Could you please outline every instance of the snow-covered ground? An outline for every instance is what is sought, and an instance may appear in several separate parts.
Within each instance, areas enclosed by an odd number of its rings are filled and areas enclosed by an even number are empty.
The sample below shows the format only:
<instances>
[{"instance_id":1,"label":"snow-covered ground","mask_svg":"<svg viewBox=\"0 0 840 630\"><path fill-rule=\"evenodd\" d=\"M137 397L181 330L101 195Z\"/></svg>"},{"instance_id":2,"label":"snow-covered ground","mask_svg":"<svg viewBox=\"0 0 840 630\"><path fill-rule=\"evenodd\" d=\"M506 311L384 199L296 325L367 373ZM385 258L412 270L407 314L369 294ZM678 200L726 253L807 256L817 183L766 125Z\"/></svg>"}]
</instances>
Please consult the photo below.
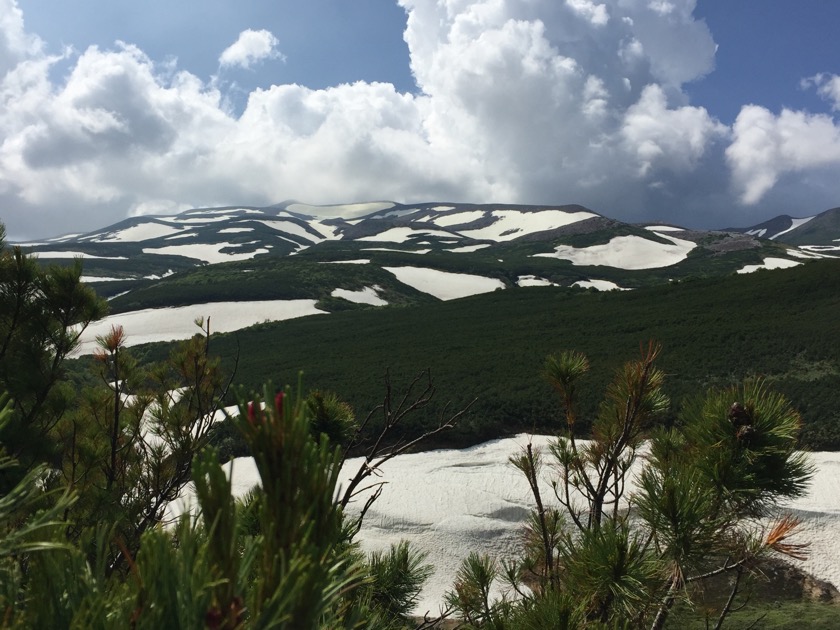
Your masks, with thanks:
<instances>
[{"instance_id":1,"label":"snow-covered ground","mask_svg":"<svg viewBox=\"0 0 840 630\"><path fill-rule=\"evenodd\" d=\"M598 216L590 212L567 212L560 210L545 210L538 212L525 212L514 210L496 210L491 213L495 220L489 226L471 230L460 230L462 235L479 240L487 239L499 242L509 241L529 234L556 229L567 225Z\"/></svg>"},{"instance_id":2,"label":"snow-covered ground","mask_svg":"<svg viewBox=\"0 0 840 630\"><path fill-rule=\"evenodd\" d=\"M521 287L540 286L556 286L554 283L547 279L532 275L522 275L517 278L516 284Z\"/></svg>"},{"instance_id":3,"label":"snow-covered ground","mask_svg":"<svg viewBox=\"0 0 840 630\"><path fill-rule=\"evenodd\" d=\"M416 612L437 611L445 593L452 585L461 560L474 550L500 558L518 555L519 538L523 522L534 503L526 478L508 462L508 457L520 453L530 440L535 448L546 449L551 437L521 434L512 438L501 439L460 450L441 450L398 456L384 465L382 476L376 480L385 482L382 494L368 512L358 538L366 552L385 549L404 538L428 554L427 560L436 570L423 590ZM796 565L819 578L840 584L840 497L836 490L840 481L840 452L809 454L817 472L807 495L782 507L803 520L801 532L791 541L811 543L809 559ZM260 481L252 458L240 458L226 465L228 472L233 468L234 493L240 496ZM345 485L363 461L358 458L347 460L340 478ZM544 500L554 495L546 478L542 478L541 489ZM184 508L182 504L173 507L171 514L177 514ZM189 505L191 494L188 488L183 500ZM363 500L351 507L360 508Z\"/></svg>"},{"instance_id":4,"label":"snow-covered ground","mask_svg":"<svg viewBox=\"0 0 840 630\"><path fill-rule=\"evenodd\" d=\"M590 280L576 281L572 286L583 288L593 288L600 291L623 290L627 290L629 289L624 289L612 281L596 279L588 279Z\"/></svg>"},{"instance_id":5,"label":"snow-covered ground","mask_svg":"<svg viewBox=\"0 0 840 630\"><path fill-rule=\"evenodd\" d=\"M97 236L93 240L104 242L136 242L178 234L184 229L180 226L175 226L163 223L147 222L107 234Z\"/></svg>"},{"instance_id":6,"label":"snow-covered ground","mask_svg":"<svg viewBox=\"0 0 840 630\"><path fill-rule=\"evenodd\" d=\"M778 237L787 233L805 224L815 217L813 216L802 218L791 218L791 226L787 229L777 233L769 237L771 241L779 238Z\"/></svg>"},{"instance_id":7,"label":"snow-covered ground","mask_svg":"<svg viewBox=\"0 0 840 630\"><path fill-rule=\"evenodd\" d=\"M774 269L780 269L794 267L802 263L799 262L781 258L768 257L763 260L762 264L754 265L747 265L737 271L738 274L742 274L751 273L763 269L769 270Z\"/></svg>"},{"instance_id":8,"label":"snow-covered ground","mask_svg":"<svg viewBox=\"0 0 840 630\"><path fill-rule=\"evenodd\" d=\"M671 244L660 243L633 235L614 237L606 244L577 248L566 245L560 245L551 253L534 254L538 257L548 257L569 260L575 265L588 266L607 266L624 269L633 270L659 268L677 264L686 258L689 252L696 247L695 243L663 234L657 233L657 235L671 242Z\"/></svg>"},{"instance_id":9,"label":"snow-covered ground","mask_svg":"<svg viewBox=\"0 0 840 630\"><path fill-rule=\"evenodd\" d=\"M220 251L223 249L240 247L242 244L228 243L220 243L210 244L196 243L194 244L172 245L156 248L143 248L143 253L148 254L173 255L183 256L203 261L209 264L253 259L256 255L270 253L267 248L259 248L254 251L239 253L227 253Z\"/></svg>"},{"instance_id":10,"label":"snow-covered ground","mask_svg":"<svg viewBox=\"0 0 840 630\"><path fill-rule=\"evenodd\" d=\"M338 288L332 291L331 296L341 298L355 303L364 304L375 306L384 306L389 303L379 296L378 292L382 290L377 284L372 287L365 287L360 290L349 290Z\"/></svg>"},{"instance_id":11,"label":"snow-covered ground","mask_svg":"<svg viewBox=\"0 0 840 630\"><path fill-rule=\"evenodd\" d=\"M381 242L404 243L410 238L436 236L445 238L453 236L448 232L425 229L415 229L408 227L394 227L380 233L365 237L361 237L355 240L369 242Z\"/></svg>"},{"instance_id":12,"label":"snow-covered ground","mask_svg":"<svg viewBox=\"0 0 840 630\"><path fill-rule=\"evenodd\" d=\"M82 334L80 347L74 352L75 356L92 353L96 347L96 337L107 334L113 325L122 325L126 334L126 345L131 346L144 343L188 339L199 331L194 322L199 317L210 318L211 332L230 332L266 321L278 321L326 312L316 308L314 299L244 302L219 302L167 308L133 311L109 316L90 325Z\"/></svg>"},{"instance_id":13,"label":"snow-covered ground","mask_svg":"<svg viewBox=\"0 0 840 630\"><path fill-rule=\"evenodd\" d=\"M383 269L395 275L397 280L418 290L432 295L442 300L451 300L505 288L504 284L501 280L474 275L445 272L432 269L406 266L407 267L383 267Z\"/></svg>"},{"instance_id":14,"label":"snow-covered ground","mask_svg":"<svg viewBox=\"0 0 840 630\"><path fill-rule=\"evenodd\" d=\"M75 251L38 251L31 254L38 258L53 259L67 259L76 258L91 259L114 260L127 260L127 258L122 256L101 256Z\"/></svg>"}]
</instances>

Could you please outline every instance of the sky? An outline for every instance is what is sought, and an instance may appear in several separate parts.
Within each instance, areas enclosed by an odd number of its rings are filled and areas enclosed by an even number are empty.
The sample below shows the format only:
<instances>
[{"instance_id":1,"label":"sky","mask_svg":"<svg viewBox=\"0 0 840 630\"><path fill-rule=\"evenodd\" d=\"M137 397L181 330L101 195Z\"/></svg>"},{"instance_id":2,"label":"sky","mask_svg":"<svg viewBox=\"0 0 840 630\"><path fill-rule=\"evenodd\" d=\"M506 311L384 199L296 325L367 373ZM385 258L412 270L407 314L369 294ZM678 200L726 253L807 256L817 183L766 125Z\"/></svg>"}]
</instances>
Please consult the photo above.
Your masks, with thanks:
<instances>
[{"instance_id":1,"label":"sky","mask_svg":"<svg viewBox=\"0 0 840 630\"><path fill-rule=\"evenodd\" d=\"M196 207L272 204L291 199L312 204L340 204L374 200L581 205L618 220L664 222L699 228L749 226L783 213L802 218L840 205L840 3L835 0L487 0L195 0L130 2L115 0L0 0L0 216L13 240L34 239L100 228L130 216L173 213Z\"/></svg>"}]
</instances>

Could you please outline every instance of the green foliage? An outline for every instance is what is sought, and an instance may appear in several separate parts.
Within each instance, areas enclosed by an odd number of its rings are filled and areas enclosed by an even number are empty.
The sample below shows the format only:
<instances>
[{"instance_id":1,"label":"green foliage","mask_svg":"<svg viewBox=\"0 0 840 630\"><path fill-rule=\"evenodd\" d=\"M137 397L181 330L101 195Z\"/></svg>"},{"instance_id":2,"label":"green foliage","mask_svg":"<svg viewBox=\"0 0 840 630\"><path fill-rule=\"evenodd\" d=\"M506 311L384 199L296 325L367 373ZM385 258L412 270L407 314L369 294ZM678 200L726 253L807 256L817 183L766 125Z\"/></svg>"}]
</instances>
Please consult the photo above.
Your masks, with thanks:
<instances>
[{"instance_id":1,"label":"green foliage","mask_svg":"<svg viewBox=\"0 0 840 630\"><path fill-rule=\"evenodd\" d=\"M6 429L6 438L10 453L20 461L22 471L54 457L59 448L48 436L52 428L72 406L72 392L61 384L64 374L63 361L76 346L79 336L86 325L104 314L106 305L92 290L81 282L81 260L68 267L39 267L36 260L23 254L19 247L8 249L0 237L0 387L12 397L14 413ZM6 490L18 480L13 478L6 481Z\"/></svg>"},{"instance_id":2,"label":"green foliage","mask_svg":"<svg viewBox=\"0 0 840 630\"><path fill-rule=\"evenodd\" d=\"M655 337L665 348L657 365L668 377L663 391L673 400L682 401L710 387L729 387L752 377L763 376L772 388L790 399L803 416L802 445L815 449L840 448L840 340L832 328L840 305L840 261L822 260L791 269L686 282L622 292L599 293L551 287L515 288L448 302L419 304L408 308L365 309L262 325L236 333L214 336L214 349L229 371L238 355L237 381L254 389L266 378L291 380L300 365L306 366L307 381L338 395L361 415L381 396L382 374L388 367L396 382L411 377L420 365L431 369L440 383L439 398L460 409L477 396L469 417L430 446L462 446L524 431L551 432L564 409L562 399L551 395L551 386L537 376L549 349L575 347L590 358L592 366L586 377L591 385L578 393L578 431L588 436L603 392L613 374L632 354L640 339ZM420 434L433 423L444 405L435 401L406 427L408 436ZM163 346L137 349L143 360L163 360L168 350ZM681 408L675 405L663 420L673 422Z\"/></svg>"},{"instance_id":3,"label":"green foliage","mask_svg":"<svg viewBox=\"0 0 840 630\"><path fill-rule=\"evenodd\" d=\"M412 549L408 541L392 544L387 552L372 552L367 559L368 581L364 584L358 596L382 620L392 620L402 626L407 620L408 613L414 609L424 582L431 576L433 569L432 565L424 564L425 554Z\"/></svg>"},{"instance_id":4,"label":"green foliage","mask_svg":"<svg viewBox=\"0 0 840 630\"><path fill-rule=\"evenodd\" d=\"M786 515L765 531L755 530L753 517L767 515L778 501L802 495L812 472L796 449L800 419L788 401L759 382L721 391L711 390L695 404L686 407L672 428L655 427L667 408L663 372L654 366L661 350L651 343L638 360L629 362L617 371L593 424L592 440L582 441L576 420L578 383L589 367L583 354L568 352L549 356L545 373L560 395L567 412L563 435L551 445L552 467L529 445L510 461L527 477L536 506L524 533L521 560L505 567L504 577L519 598L494 601L489 596L500 576L493 559L472 555L463 563L448 601L471 627L518 628L537 619L554 619L558 627L663 627L675 602L695 598L700 584L724 573L734 577L733 587L715 616L722 620L730 614L745 575L759 570L771 551L802 558L804 545L786 542L799 523ZM555 496L545 499L538 483L544 469L554 471L550 481ZM646 442L649 455L640 456Z\"/></svg>"}]
</instances>

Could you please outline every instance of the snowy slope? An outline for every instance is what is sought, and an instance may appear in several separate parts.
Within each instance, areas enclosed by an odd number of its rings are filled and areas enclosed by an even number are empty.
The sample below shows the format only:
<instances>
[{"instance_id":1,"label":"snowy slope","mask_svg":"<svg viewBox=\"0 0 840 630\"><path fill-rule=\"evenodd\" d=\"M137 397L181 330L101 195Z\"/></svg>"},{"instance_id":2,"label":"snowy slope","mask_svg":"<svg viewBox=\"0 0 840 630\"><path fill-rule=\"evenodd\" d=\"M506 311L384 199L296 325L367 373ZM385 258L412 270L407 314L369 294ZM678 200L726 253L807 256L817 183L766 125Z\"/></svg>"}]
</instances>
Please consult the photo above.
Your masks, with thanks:
<instances>
[{"instance_id":1,"label":"snowy slope","mask_svg":"<svg viewBox=\"0 0 840 630\"><path fill-rule=\"evenodd\" d=\"M487 553L499 559L517 555L521 529L533 502L527 479L507 461L531 441L535 448L545 449L552 438L522 434L511 438L501 439L460 450L448 449L399 456L386 463L381 480L385 482L382 493L367 514L358 538L365 551L383 550L405 538L427 555L427 561L435 567L435 572L424 588L415 612L437 611L446 590L450 589L461 561L472 551ZM790 541L811 543L809 560L796 563L798 567L818 578L840 585L840 498L836 491L840 478L840 453L810 453L809 457L818 471L807 495L784 506L784 510L804 520L802 530ZM260 481L252 458L240 458L226 465L228 473L232 466L234 491L238 497ZM345 462L340 479L348 480L362 463L361 457ZM172 513L178 513L192 500L189 488L183 495L183 503L173 506ZM553 496L548 477L540 479L543 498ZM351 513L360 505L350 506Z\"/></svg>"},{"instance_id":2,"label":"snowy slope","mask_svg":"<svg viewBox=\"0 0 840 630\"><path fill-rule=\"evenodd\" d=\"M389 281L375 270L358 280L330 279L331 286L309 286L305 297L336 298L371 307L394 302L380 297L333 293L337 289L357 291L378 282L384 291L400 292L404 304L418 300L417 291L445 301L507 287L556 286L600 289L633 288L656 282L709 273L704 261L713 262L713 273L736 273L761 268L785 268L809 258L821 257L834 246L821 246L821 250L781 246L746 235L692 231L666 224L631 226L613 221L580 206L535 206L503 204L426 203L407 205L384 201L333 206L312 206L292 201L268 207L199 208L174 215L134 217L91 233L68 235L28 245L29 250L45 262L83 257L85 276L103 296L114 299L115 310L139 310L151 293L148 280L221 263L260 262L259 270L264 278L276 259L343 263L362 261L393 276ZM229 269L224 291L204 274L198 282L207 289L196 291L192 285L189 295L201 294L196 302L207 303L242 294L230 286L232 273ZM193 282L174 278L162 282L154 304L175 304L175 285ZM306 282L318 282L323 274L304 274ZM729 255L754 249L751 257ZM654 272L669 267L668 278ZM242 299L252 299L260 293L250 293ZM281 282L290 274L278 273Z\"/></svg>"}]
</instances>

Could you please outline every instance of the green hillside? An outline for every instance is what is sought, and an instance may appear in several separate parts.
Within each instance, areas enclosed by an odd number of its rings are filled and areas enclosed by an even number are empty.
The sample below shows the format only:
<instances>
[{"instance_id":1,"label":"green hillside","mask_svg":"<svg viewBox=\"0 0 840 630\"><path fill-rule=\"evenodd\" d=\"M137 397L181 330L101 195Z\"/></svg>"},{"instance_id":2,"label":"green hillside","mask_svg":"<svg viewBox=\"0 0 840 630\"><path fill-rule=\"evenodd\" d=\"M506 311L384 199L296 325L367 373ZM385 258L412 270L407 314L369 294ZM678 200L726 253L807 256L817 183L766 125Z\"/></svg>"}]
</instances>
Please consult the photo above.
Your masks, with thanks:
<instances>
[{"instance_id":1,"label":"green hillside","mask_svg":"<svg viewBox=\"0 0 840 630\"><path fill-rule=\"evenodd\" d=\"M382 399L384 371L389 370L395 384L406 383L419 371L430 367L437 386L436 404L417 417L413 432L433 424L446 401L457 409L477 397L469 417L445 439L451 444L465 444L526 430L549 431L555 427L560 407L539 373L546 354L571 347L587 354L592 364L582 417L589 418L613 370L638 352L639 344L653 338L665 346L660 365L668 374L668 391L676 402L709 386L723 386L747 377L766 376L776 389L791 397L804 418L803 444L815 449L840 449L840 261L824 260L787 270L686 281L625 292L604 293L556 288L516 288L449 302L337 312L331 315L261 325L233 334L215 336L212 346L232 367L235 354L240 354L236 381L252 389L271 378L276 383L294 381L299 368L305 371L305 385L333 390L352 404L360 416ZM163 355L162 346L137 349L149 359Z\"/></svg>"}]
</instances>

